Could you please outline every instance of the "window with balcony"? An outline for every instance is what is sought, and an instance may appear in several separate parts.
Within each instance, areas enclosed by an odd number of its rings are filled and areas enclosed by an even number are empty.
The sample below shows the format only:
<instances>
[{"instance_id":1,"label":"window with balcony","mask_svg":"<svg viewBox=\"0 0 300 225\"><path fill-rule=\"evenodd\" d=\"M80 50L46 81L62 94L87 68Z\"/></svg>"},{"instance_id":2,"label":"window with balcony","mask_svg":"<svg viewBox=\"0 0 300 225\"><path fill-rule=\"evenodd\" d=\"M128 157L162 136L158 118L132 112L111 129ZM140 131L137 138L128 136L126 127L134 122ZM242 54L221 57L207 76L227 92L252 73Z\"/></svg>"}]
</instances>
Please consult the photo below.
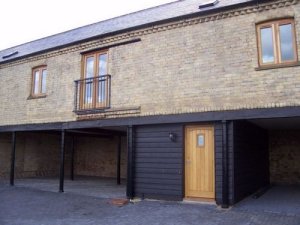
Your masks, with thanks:
<instances>
[{"instance_id":1,"label":"window with balcony","mask_svg":"<svg viewBox=\"0 0 300 225\"><path fill-rule=\"evenodd\" d=\"M257 25L258 48L259 56L259 64L261 67L268 66L278 66L295 64L298 60L297 51L296 38L294 20L292 19L282 19L284 20L279 20L263 23Z\"/></svg>"},{"instance_id":2,"label":"window with balcony","mask_svg":"<svg viewBox=\"0 0 300 225\"><path fill-rule=\"evenodd\" d=\"M31 93L31 97L42 97L46 95L46 86L47 74L47 70L46 66L39 66L41 67L37 67L32 70L32 82Z\"/></svg>"},{"instance_id":3,"label":"window with balcony","mask_svg":"<svg viewBox=\"0 0 300 225\"><path fill-rule=\"evenodd\" d=\"M76 107L75 111L81 110L104 109L110 107L110 75L108 75L108 66L107 68L108 60L108 51L101 51L87 54L83 56L83 72L82 79L75 81L77 99L75 107Z\"/></svg>"}]
</instances>

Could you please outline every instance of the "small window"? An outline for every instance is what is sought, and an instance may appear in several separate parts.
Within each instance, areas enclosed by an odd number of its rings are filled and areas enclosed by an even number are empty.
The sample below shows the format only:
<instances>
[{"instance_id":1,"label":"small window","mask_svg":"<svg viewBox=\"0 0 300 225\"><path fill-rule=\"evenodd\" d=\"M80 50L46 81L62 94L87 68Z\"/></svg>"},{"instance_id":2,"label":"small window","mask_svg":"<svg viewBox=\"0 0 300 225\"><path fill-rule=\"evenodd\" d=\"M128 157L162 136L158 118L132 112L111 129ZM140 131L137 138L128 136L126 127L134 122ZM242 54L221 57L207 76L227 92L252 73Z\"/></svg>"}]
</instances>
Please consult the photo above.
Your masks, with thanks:
<instances>
[{"instance_id":1,"label":"small window","mask_svg":"<svg viewBox=\"0 0 300 225\"><path fill-rule=\"evenodd\" d=\"M286 19L284 20L280 20L264 23L257 25L258 46L259 56L259 65L262 66L273 65L288 64L297 62L298 58L297 57L297 51L295 30L294 21L293 19Z\"/></svg>"},{"instance_id":2,"label":"small window","mask_svg":"<svg viewBox=\"0 0 300 225\"><path fill-rule=\"evenodd\" d=\"M205 145L205 135L203 134L198 134L197 137L197 147L204 147Z\"/></svg>"},{"instance_id":3,"label":"small window","mask_svg":"<svg viewBox=\"0 0 300 225\"><path fill-rule=\"evenodd\" d=\"M31 94L33 97L44 96L46 93L46 86L47 72L47 68L44 66L40 67L38 67L33 69L32 74L32 89Z\"/></svg>"}]
</instances>

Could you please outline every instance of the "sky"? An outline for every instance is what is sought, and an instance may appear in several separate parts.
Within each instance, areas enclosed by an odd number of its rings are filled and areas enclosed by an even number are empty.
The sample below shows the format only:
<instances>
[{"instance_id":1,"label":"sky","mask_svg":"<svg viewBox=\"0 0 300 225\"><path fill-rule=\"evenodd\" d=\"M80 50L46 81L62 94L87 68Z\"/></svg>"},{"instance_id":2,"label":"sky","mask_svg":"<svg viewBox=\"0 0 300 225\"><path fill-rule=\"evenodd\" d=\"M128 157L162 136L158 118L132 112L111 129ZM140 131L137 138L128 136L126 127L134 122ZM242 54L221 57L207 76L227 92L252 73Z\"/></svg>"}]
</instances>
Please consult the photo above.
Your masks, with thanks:
<instances>
[{"instance_id":1,"label":"sky","mask_svg":"<svg viewBox=\"0 0 300 225\"><path fill-rule=\"evenodd\" d=\"M6 0L1 3L0 18L0 50L38 39L79 27L129 13L155 6L175 1L176 0L93 0Z\"/></svg>"}]
</instances>

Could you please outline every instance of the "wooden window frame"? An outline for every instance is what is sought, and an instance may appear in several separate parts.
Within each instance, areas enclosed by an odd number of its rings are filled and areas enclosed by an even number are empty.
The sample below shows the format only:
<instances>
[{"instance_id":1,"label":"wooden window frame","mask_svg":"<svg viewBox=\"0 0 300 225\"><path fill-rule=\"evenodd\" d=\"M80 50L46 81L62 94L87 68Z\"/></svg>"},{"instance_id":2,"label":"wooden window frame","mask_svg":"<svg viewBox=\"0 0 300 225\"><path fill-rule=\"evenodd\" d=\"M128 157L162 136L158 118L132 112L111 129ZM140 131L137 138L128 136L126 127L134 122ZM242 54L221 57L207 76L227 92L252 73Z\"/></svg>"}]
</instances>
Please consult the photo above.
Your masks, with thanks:
<instances>
[{"instance_id":1,"label":"wooden window frame","mask_svg":"<svg viewBox=\"0 0 300 225\"><path fill-rule=\"evenodd\" d=\"M288 18L290 19L286 19L274 20L262 23L256 25L257 44L258 52L258 63L260 68L272 68L290 66L297 65L298 63L298 59L297 40L296 36L295 23L293 18ZM285 25L287 24L291 24L292 28L292 35L293 41L292 39L294 58L293 60L286 61L282 61L281 56L281 50L280 35L279 28L281 25ZM261 35L260 31L264 28L272 28L273 45L274 51L274 62L263 63L262 54L262 50Z\"/></svg>"},{"instance_id":2,"label":"wooden window frame","mask_svg":"<svg viewBox=\"0 0 300 225\"><path fill-rule=\"evenodd\" d=\"M47 70L47 66L45 65L41 66L35 67L32 69L32 76L31 89L31 93L30 97L32 98L36 98L45 97L46 95L46 91L44 94L42 91L43 79L43 71ZM35 74L38 70L39 72L39 78L38 91L39 92L35 93ZM45 79L47 79L46 77ZM46 83L47 85L47 82Z\"/></svg>"},{"instance_id":3,"label":"wooden window frame","mask_svg":"<svg viewBox=\"0 0 300 225\"><path fill-rule=\"evenodd\" d=\"M105 100L102 102L97 102L97 96L99 85L98 86L96 81L93 85L92 98L92 103L86 103L84 102L85 98L85 85L81 85L80 90L80 100L79 105L81 109L93 109L106 108L108 101L109 92L108 91L109 89L106 81L105 92L106 90L105 96ZM97 77L99 73L99 56L102 55L106 54L107 56L106 69L106 74L104 75L108 75L108 69L109 53L108 49L103 49L105 50L96 51L87 53L82 56L82 64L81 69L82 67L81 79L85 79L87 66L86 62L88 57L94 57L94 65L93 77Z\"/></svg>"}]
</instances>

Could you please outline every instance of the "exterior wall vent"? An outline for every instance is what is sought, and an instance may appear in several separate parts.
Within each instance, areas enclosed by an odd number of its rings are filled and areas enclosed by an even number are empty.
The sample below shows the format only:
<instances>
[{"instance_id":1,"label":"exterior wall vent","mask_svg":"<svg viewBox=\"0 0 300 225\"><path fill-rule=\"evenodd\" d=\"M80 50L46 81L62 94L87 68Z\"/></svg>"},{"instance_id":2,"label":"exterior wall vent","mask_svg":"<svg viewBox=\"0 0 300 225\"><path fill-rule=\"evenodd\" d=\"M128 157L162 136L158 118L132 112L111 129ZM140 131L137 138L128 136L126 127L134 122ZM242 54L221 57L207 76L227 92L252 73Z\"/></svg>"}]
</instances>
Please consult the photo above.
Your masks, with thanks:
<instances>
[{"instance_id":1,"label":"exterior wall vent","mask_svg":"<svg viewBox=\"0 0 300 225\"><path fill-rule=\"evenodd\" d=\"M199 9L201 9L214 6L219 3L219 0L208 0L210 1L206 1L205 3L200 4Z\"/></svg>"},{"instance_id":2,"label":"exterior wall vent","mask_svg":"<svg viewBox=\"0 0 300 225\"><path fill-rule=\"evenodd\" d=\"M18 51L13 51L15 52L12 52L3 56L2 55L2 59L10 58L11 57L18 54Z\"/></svg>"}]
</instances>

